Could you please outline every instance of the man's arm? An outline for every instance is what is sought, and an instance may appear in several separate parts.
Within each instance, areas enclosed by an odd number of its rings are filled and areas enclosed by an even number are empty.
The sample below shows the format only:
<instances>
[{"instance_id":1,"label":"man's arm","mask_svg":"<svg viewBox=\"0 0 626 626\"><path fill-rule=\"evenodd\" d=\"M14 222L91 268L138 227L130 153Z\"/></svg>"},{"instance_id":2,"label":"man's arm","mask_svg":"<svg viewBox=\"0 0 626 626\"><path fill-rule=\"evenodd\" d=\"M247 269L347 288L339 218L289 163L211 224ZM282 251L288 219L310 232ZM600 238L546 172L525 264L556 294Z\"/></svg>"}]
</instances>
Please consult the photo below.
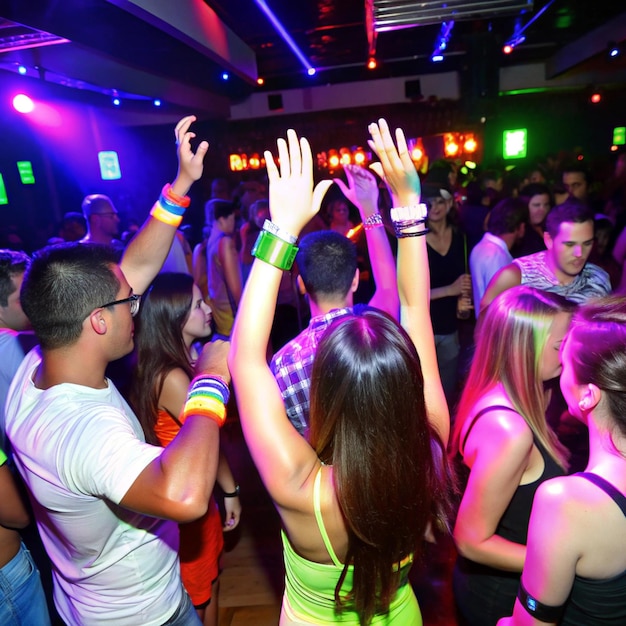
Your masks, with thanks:
<instances>
[{"instance_id":1,"label":"man's arm","mask_svg":"<svg viewBox=\"0 0 626 626\"><path fill-rule=\"evenodd\" d=\"M498 271L491 280L480 303L480 312L483 312L499 294L511 288L521 284L521 270L516 264L511 263Z\"/></svg>"},{"instance_id":2,"label":"man's arm","mask_svg":"<svg viewBox=\"0 0 626 626\"><path fill-rule=\"evenodd\" d=\"M388 313L397 320L399 319L399 299L397 287L397 276L395 262L385 229L381 222L380 226L372 228L366 228L365 232L369 255L376 288L369 304ZM357 207L364 225L368 217L379 213L378 206L378 187L375 177L365 169L354 165L345 165L344 169L348 182L348 187L339 179L333 179L340 188L345 197Z\"/></svg>"},{"instance_id":3,"label":"man's arm","mask_svg":"<svg viewBox=\"0 0 626 626\"><path fill-rule=\"evenodd\" d=\"M169 251L177 229L176 226L166 224L150 216L128 245L120 264L122 270L135 293L142 294L148 287L162 266ZM200 143L195 154L191 151L190 140L196 135L188 130L191 124L195 120L195 116L187 116L178 122L175 131L178 148L178 154L179 166L177 175L170 189L179 196L185 196L193 183L200 178L203 170L203 160L208 148L208 143L204 141Z\"/></svg>"},{"instance_id":4,"label":"man's arm","mask_svg":"<svg viewBox=\"0 0 626 626\"><path fill-rule=\"evenodd\" d=\"M202 415L189 415L178 434L156 459L147 465L133 483L120 502L121 506L149 515L173 520L179 522L190 522L200 517L206 512L215 481L219 455L219 427L214 420ZM226 364L229 342L217 341L205 345L196 370L209 375L218 375L229 383L230 377Z\"/></svg>"}]
</instances>

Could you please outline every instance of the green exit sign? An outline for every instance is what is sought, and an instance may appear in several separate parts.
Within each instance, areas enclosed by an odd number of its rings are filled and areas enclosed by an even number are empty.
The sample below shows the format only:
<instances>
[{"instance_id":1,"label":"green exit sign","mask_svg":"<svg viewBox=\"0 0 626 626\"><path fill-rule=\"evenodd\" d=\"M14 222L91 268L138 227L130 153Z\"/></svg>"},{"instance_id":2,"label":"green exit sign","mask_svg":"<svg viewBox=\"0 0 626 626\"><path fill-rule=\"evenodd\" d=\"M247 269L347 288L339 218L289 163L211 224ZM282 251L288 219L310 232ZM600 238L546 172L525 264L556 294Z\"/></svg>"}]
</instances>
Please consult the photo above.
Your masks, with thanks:
<instances>
[{"instance_id":1,"label":"green exit sign","mask_svg":"<svg viewBox=\"0 0 626 626\"><path fill-rule=\"evenodd\" d=\"M515 130L505 130L503 133L503 159L512 159L525 158L527 154L527 129L517 129Z\"/></svg>"},{"instance_id":2,"label":"green exit sign","mask_svg":"<svg viewBox=\"0 0 626 626\"><path fill-rule=\"evenodd\" d=\"M35 180L32 167L32 163L29 161L17 161L17 167L20 177L22 184L26 185L29 184L35 184Z\"/></svg>"}]
</instances>

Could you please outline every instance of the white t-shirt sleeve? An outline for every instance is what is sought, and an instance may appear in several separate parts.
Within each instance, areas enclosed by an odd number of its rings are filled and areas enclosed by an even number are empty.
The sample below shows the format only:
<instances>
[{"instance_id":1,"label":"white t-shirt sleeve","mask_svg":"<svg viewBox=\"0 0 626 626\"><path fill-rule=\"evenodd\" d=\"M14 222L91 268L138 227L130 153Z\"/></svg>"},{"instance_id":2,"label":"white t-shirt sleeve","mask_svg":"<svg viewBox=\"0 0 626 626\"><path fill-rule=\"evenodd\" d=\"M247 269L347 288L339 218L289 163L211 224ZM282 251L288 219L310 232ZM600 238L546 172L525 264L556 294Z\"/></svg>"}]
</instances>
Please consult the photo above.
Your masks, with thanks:
<instances>
[{"instance_id":1,"label":"white t-shirt sleeve","mask_svg":"<svg viewBox=\"0 0 626 626\"><path fill-rule=\"evenodd\" d=\"M163 452L162 448L145 443L139 439L125 415L117 409L100 405L96 411L87 412L67 439L59 452L58 463L59 476L66 482L67 487L73 491L98 498L107 498L118 505L144 468Z\"/></svg>"}]
</instances>

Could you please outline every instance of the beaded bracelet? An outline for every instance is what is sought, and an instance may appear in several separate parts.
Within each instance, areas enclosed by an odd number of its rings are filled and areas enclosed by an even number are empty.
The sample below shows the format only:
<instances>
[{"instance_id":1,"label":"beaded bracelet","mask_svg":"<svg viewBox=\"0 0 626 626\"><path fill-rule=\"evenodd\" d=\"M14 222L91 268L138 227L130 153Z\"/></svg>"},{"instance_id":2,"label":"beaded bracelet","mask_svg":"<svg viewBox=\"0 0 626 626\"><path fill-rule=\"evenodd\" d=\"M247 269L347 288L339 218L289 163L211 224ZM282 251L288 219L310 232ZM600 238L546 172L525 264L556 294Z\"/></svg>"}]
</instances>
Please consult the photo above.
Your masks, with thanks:
<instances>
[{"instance_id":1,"label":"beaded bracelet","mask_svg":"<svg viewBox=\"0 0 626 626\"><path fill-rule=\"evenodd\" d=\"M252 251L253 256L273 266L282 270L290 270L292 266L298 251L298 247L285 241L276 235L266 230L262 230L259 234Z\"/></svg>"},{"instance_id":2,"label":"beaded bracelet","mask_svg":"<svg viewBox=\"0 0 626 626\"><path fill-rule=\"evenodd\" d=\"M401 233L396 232L396 237L399 239L410 237L418 237L426 235L426 234L431 231L427 228L423 228L425 229L419 231L403 232L399 232Z\"/></svg>"},{"instance_id":3,"label":"beaded bracelet","mask_svg":"<svg viewBox=\"0 0 626 626\"><path fill-rule=\"evenodd\" d=\"M383 227L383 222L382 215L379 213L374 213L366 218L363 222L364 227L366 231L372 230L377 227Z\"/></svg>"},{"instance_id":4,"label":"beaded bracelet","mask_svg":"<svg viewBox=\"0 0 626 626\"><path fill-rule=\"evenodd\" d=\"M178 228L182 222L182 215L177 215L167 210L163 207L158 200L154 205L150 212L150 215L157 220L165 224Z\"/></svg>"},{"instance_id":5,"label":"beaded bracelet","mask_svg":"<svg viewBox=\"0 0 626 626\"><path fill-rule=\"evenodd\" d=\"M284 241L291 244L295 244L298 238L294 236L282 229L274 223L267 219L263 223L263 230L267 231L275 235Z\"/></svg>"}]
</instances>

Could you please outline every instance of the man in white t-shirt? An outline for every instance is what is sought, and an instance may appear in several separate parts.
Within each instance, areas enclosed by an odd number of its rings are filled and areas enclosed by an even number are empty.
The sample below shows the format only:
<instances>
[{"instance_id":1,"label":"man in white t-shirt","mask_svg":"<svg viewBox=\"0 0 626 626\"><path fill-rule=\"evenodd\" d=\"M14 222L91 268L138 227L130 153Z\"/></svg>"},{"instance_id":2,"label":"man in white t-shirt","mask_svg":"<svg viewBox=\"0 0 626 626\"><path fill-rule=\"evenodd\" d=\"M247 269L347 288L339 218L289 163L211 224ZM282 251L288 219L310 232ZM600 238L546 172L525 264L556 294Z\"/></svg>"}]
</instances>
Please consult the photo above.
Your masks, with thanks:
<instances>
[{"instance_id":1,"label":"man in white t-shirt","mask_svg":"<svg viewBox=\"0 0 626 626\"><path fill-rule=\"evenodd\" d=\"M112 249L92 244L69 244L49 247L36 254L24 278L21 294L22 303L42 348L28 354L16 374L7 399L6 425L17 465L31 494L38 528L53 565L55 604L63 620L70 625L109 624L119 626L149 626L201 624L181 584L178 563L178 522L189 522L205 513L213 487L218 457L218 425L212 418L190 414L176 439L165 449L146 444L138 420L104 372L109 362L128 354L133 348L133 315L138 311L138 297L150 284L164 260L176 228L151 216L129 245L120 265L116 265L117 254ZM188 128L195 117L181 119L175 130L179 153L179 172L171 188L175 195L184 196L193 182L200 177L208 144L202 141L195 155L190 149ZM212 344L213 352L204 352L200 360L200 370L229 378L225 362L227 343Z\"/></svg>"}]
</instances>

